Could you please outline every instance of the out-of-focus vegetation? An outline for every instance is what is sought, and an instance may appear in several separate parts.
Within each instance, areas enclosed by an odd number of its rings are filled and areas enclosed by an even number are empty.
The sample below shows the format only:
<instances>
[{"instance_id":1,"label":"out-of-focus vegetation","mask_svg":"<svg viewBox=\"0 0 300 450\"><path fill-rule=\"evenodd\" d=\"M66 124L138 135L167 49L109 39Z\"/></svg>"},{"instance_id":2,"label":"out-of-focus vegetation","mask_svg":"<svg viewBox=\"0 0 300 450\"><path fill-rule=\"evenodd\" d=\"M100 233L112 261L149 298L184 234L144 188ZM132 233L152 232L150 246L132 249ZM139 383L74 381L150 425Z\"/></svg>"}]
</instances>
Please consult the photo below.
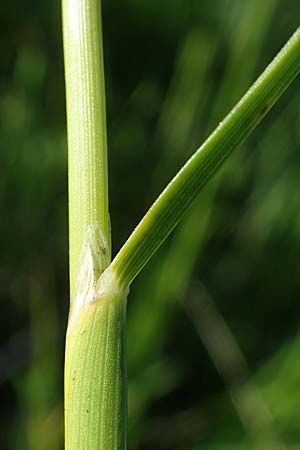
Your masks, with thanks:
<instances>
[{"instance_id":1,"label":"out-of-focus vegetation","mask_svg":"<svg viewBox=\"0 0 300 450\"><path fill-rule=\"evenodd\" d=\"M298 80L246 144L230 159L222 173L210 183L195 207L135 283L130 294L128 333L129 413L128 426L130 449L227 450L295 450L300 448L299 412L300 348L298 341L300 278L300 89ZM63 341L68 307L67 238L67 160L60 4L49 0L21 2L12 0L2 5L0 13L1 54L0 93L1 176L0 180L1 222L0 294L1 302L0 386L1 390L1 450L62 450ZM284 4L278 0L216 1L174 0L105 0L103 6L109 142L110 195L113 247L117 250L164 185L234 104L299 24L298 0L290 0Z\"/></svg>"}]
</instances>

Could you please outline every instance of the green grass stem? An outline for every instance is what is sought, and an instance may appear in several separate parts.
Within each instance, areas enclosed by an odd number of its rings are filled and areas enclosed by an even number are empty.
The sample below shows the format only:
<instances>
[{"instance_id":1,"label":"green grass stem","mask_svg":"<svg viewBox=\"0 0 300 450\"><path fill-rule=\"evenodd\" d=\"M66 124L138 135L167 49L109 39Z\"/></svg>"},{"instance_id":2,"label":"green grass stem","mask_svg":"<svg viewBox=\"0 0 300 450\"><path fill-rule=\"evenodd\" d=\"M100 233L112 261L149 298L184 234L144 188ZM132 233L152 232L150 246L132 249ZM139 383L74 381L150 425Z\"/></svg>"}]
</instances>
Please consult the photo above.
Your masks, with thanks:
<instances>
[{"instance_id":1,"label":"green grass stem","mask_svg":"<svg viewBox=\"0 0 300 450\"><path fill-rule=\"evenodd\" d=\"M70 292L71 306L66 341L65 374L65 450L125 450L126 412L126 378L125 361L126 301L127 291L118 287L115 277L104 275L99 283L99 277L110 262L110 230L108 206L107 151L105 98L101 19L101 6L99 0L63 0L63 23L67 111L69 170L69 204Z\"/></svg>"},{"instance_id":2,"label":"green grass stem","mask_svg":"<svg viewBox=\"0 0 300 450\"><path fill-rule=\"evenodd\" d=\"M79 268L79 262L88 227L93 226L100 229L105 245L103 249L108 255L107 261L110 259L110 230L108 208L107 142L106 127L106 114L102 38L101 19L101 5L99 0L63 0L63 26L65 69L67 109L69 193L69 237L70 259L70 286L72 303L76 276Z\"/></svg>"}]
</instances>

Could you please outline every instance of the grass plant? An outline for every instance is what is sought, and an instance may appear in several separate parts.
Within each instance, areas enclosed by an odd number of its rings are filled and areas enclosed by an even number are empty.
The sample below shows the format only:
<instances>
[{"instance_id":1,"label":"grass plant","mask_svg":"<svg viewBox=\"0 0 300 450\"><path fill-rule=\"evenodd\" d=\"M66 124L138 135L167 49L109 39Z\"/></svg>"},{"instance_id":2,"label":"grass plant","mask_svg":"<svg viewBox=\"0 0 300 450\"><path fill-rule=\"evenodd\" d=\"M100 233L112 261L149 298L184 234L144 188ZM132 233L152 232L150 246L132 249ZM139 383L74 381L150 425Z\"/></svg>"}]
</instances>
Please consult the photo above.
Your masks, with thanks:
<instances>
[{"instance_id":1,"label":"grass plant","mask_svg":"<svg viewBox=\"0 0 300 450\"><path fill-rule=\"evenodd\" d=\"M104 71L101 16L101 3L97 0L63 0L63 20L67 107L69 162L69 225L70 267L70 311L66 342L65 383L65 450L124 450L126 446L126 412L127 408L126 391L126 306L130 285L194 203L201 190L222 165L233 150L253 131L299 73L300 69L300 29L296 32L263 73L237 104L167 186L113 259L111 255L111 238L108 201L107 148Z\"/></svg>"}]
</instances>

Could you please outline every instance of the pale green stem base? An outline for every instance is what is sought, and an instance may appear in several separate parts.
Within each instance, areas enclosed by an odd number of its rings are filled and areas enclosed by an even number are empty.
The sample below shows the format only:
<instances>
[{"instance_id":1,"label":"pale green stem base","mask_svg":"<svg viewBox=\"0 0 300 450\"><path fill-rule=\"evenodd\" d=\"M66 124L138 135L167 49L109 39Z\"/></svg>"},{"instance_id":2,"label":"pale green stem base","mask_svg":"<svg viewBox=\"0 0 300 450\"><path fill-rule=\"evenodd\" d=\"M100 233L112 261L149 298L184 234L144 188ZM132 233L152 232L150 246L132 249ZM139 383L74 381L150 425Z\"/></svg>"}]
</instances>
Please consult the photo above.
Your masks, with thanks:
<instances>
[{"instance_id":1,"label":"pale green stem base","mask_svg":"<svg viewBox=\"0 0 300 450\"><path fill-rule=\"evenodd\" d=\"M65 450L126 450L126 367L125 363L126 351L126 292L117 289L113 282L114 278L109 274L104 273L98 282L94 299L85 304L71 315L67 332L65 368Z\"/></svg>"}]
</instances>

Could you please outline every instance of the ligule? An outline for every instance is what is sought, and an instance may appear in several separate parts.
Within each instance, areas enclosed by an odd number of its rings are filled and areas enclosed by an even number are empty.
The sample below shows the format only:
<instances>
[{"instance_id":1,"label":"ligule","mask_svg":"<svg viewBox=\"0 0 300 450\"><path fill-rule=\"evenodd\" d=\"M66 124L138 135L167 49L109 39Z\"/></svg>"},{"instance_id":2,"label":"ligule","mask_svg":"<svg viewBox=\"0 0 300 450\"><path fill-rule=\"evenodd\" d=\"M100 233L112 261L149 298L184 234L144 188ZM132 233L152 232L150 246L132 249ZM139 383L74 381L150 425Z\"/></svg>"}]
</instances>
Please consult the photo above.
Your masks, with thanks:
<instances>
[{"instance_id":1,"label":"ligule","mask_svg":"<svg viewBox=\"0 0 300 450\"><path fill-rule=\"evenodd\" d=\"M89 225L87 229L79 260L79 266L77 270L77 275L75 281L75 285L73 297L71 302L70 319L72 321L85 305L95 300L96 294L96 286L102 273L103 273L109 264L110 260L110 250L109 245L99 224Z\"/></svg>"}]
</instances>

